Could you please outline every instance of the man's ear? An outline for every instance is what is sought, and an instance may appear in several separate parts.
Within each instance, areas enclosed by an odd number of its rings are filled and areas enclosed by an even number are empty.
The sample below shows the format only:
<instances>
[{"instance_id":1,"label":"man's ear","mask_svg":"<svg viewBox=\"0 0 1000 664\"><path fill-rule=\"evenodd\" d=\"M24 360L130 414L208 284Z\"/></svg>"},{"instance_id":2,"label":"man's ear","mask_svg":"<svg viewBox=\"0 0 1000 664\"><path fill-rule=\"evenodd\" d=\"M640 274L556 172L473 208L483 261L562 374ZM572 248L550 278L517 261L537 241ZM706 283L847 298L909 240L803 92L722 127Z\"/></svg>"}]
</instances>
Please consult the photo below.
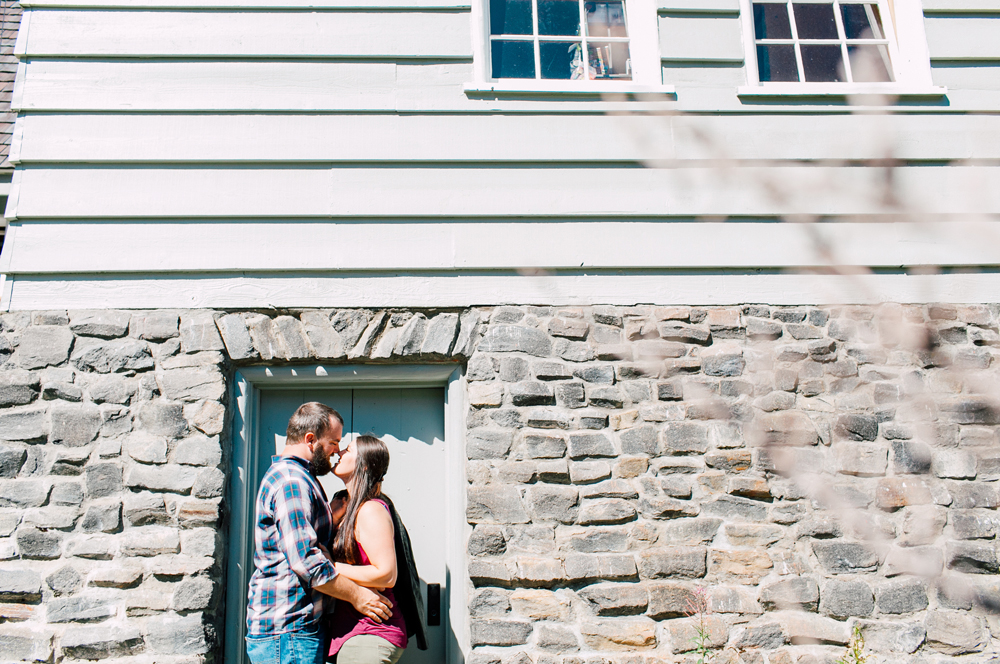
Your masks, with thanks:
<instances>
[{"instance_id":1,"label":"man's ear","mask_svg":"<svg viewBox=\"0 0 1000 664\"><path fill-rule=\"evenodd\" d=\"M311 446L316 442L317 438L314 432L308 432L303 436L302 442L309 444Z\"/></svg>"}]
</instances>

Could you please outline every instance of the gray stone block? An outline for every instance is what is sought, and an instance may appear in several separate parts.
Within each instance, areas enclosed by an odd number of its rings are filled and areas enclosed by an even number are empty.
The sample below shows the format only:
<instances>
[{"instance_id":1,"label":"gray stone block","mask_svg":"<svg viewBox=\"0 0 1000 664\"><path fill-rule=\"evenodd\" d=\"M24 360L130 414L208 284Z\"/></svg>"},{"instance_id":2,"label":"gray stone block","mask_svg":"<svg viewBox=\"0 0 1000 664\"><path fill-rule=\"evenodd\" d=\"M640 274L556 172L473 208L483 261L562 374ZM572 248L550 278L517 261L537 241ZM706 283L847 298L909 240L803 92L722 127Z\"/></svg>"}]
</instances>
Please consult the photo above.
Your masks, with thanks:
<instances>
[{"instance_id":1,"label":"gray stone block","mask_svg":"<svg viewBox=\"0 0 1000 664\"><path fill-rule=\"evenodd\" d=\"M70 325L70 330L81 336L89 336L110 339L124 336L128 330L131 315L127 311L104 310L94 310L90 311L69 311Z\"/></svg>"},{"instance_id":2,"label":"gray stone block","mask_svg":"<svg viewBox=\"0 0 1000 664\"><path fill-rule=\"evenodd\" d=\"M580 649L579 642L574 632L568 628L549 624L541 624L538 629L538 633L536 639L536 646L540 649L548 652L559 653L575 652ZM541 661L541 657L535 662ZM532 662L529 658L527 662Z\"/></svg>"},{"instance_id":3,"label":"gray stone block","mask_svg":"<svg viewBox=\"0 0 1000 664\"><path fill-rule=\"evenodd\" d=\"M179 437L187 431L188 425L183 413L183 405L176 403L171 403L160 400L155 400L142 405L138 412L137 423L139 429L171 438Z\"/></svg>"},{"instance_id":4,"label":"gray stone block","mask_svg":"<svg viewBox=\"0 0 1000 664\"><path fill-rule=\"evenodd\" d=\"M505 591L494 588L485 588L478 591L474 594L469 602L469 614L474 618L496 616L507 614L511 612L511 607L509 591Z\"/></svg>"},{"instance_id":5,"label":"gray stone block","mask_svg":"<svg viewBox=\"0 0 1000 664\"><path fill-rule=\"evenodd\" d=\"M40 390L39 374L19 369L0 372L0 407L6 407L29 404L38 397Z\"/></svg>"},{"instance_id":6,"label":"gray stone block","mask_svg":"<svg viewBox=\"0 0 1000 664\"><path fill-rule=\"evenodd\" d=\"M916 441L895 439L891 441L892 459L892 466L895 474L925 474L930 471L932 458L930 447L924 443Z\"/></svg>"},{"instance_id":7,"label":"gray stone block","mask_svg":"<svg viewBox=\"0 0 1000 664\"><path fill-rule=\"evenodd\" d=\"M487 486L483 487L471 486L468 490L467 518L470 523L499 523L506 524L527 523L531 520L523 507L519 493L516 488L509 486Z\"/></svg>"},{"instance_id":8,"label":"gray stone block","mask_svg":"<svg viewBox=\"0 0 1000 664\"><path fill-rule=\"evenodd\" d=\"M79 340L75 345L71 358L73 365L81 371L92 371L98 373L114 373L126 371L143 371L153 368L154 362L147 342L127 338L107 341Z\"/></svg>"},{"instance_id":9,"label":"gray stone block","mask_svg":"<svg viewBox=\"0 0 1000 664\"><path fill-rule=\"evenodd\" d=\"M781 324L773 321L760 319L761 318L746 317L746 333L748 338L755 340L774 340L779 338L782 334L783 329Z\"/></svg>"},{"instance_id":10,"label":"gray stone block","mask_svg":"<svg viewBox=\"0 0 1000 664\"><path fill-rule=\"evenodd\" d=\"M467 433L466 440L466 450L467 458L472 460L481 459L501 459L506 458L510 450L514 434L510 431L478 428Z\"/></svg>"},{"instance_id":11,"label":"gray stone block","mask_svg":"<svg viewBox=\"0 0 1000 664\"><path fill-rule=\"evenodd\" d=\"M279 336L279 342L282 346L284 356L288 359L304 359L316 357L316 353L311 344L302 324L297 318L290 316L279 316L274 319L274 326Z\"/></svg>"},{"instance_id":12,"label":"gray stone block","mask_svg":"<svg viewBox=\"0 0 1000 664\"><path fill-rule=\"evenodd\" d=\"M650 425L641 425L622 431L619 435L622 453L625 454L643 454L651 456L655 456L659 451L658 432L656 428Z\"/></svg>"},{"instance_id":13,"label":"gray stone block","mask_svg":"<svg viewBox=\"0 0 1000 664\"><path fill-rule=\"evenodd\" d=\"M585 501L579 512L579 524L584 525L617 524L634 520L636 516L636 509L632 504L622 499L612 498L608 499Z\"/></svg>"},{"instance_id":14,"label":"gray stone block","mask_svg":"<svg viewBox=\"0 0 1000 664\"><path fill-rule=\"evenodd\" d=\"M946 549L947 568L970 574L997 574L1000 570L997 553L996 545L992 543L980 542L948 542Z\"/></svg>"},{"instance_id":15,"label":"gray stone block","mask_svg":"<svg viewBox=\"0 0 1000 664\"><path fill-rule=\"evenodd\" d=\"M138 314L132 314L131 319L131 333L141 339L152 341L162 341L180 336L178 326L179 320L178 314L167 311L154 311Z\"/></svg>"},{"instance_id":16,"label":"gray stone block","mask_svg":"<svg viewBox=\"0 0 1000 664\"><path fill-rule=\"evenodd\" d=\"M869 620L860 620L855 623L860 629L865 640L866 646L876 653L902 653L909 654L914 652L923 644L925 637L925 629L923 625L918 623L905 623Z\"/></svg>"},{"instance_id":17,"label":"gray stone block","mask_svg":"<svg viewBox=\"0 0 1000 664\"><path fill-rule=\"evenodd\" d=\"M591 406L616 409L622 407L624 402L623 396L621 391L618 387L610 386L598 386L587 389L588 402Z\"/></svg>"},{"instance_id":18,"label":"gray stone block","mask_svg":"<svg viewBox=\"0 0 1000 664\"><path fill-rule=\"evenodd\" d=\"M470 578L474 585L478 586L489 585L497 585L506 586L510 585L514 577L511 571L502 561L481 559L470 559L468 563L468 571Z\"/></svg>"},{"instance_id":19,"label":"gray stone block","mask_svg":"<svg viewBox=\"0 0 1000 664\"><path fill-rule=\"evenodd\" d=\"M47 407L43 406L32 406L23 408L0 411L0 430L4 439L11 441L35 441L45 438L49 430L49 425L46 417Z\"/></svg>"},{"instance_id":20,"label":"gray stone block","mask_svg":"<svg viewBox=\"0 0 1000 664\"><path fill-rule=\"evenodd\" d=\"M215 323L223 341L229 357L234 360L254 359L259 356L254 346L243 316L234 313L225 315L215 320Z\"/></svg>"},{"instance_id":21,"label":"gray stone block","mask_svg":"<svg viewBox=\"0 0 1000 664\"><path fill-rule=\"evenodd\" d=\"M26 369L35 369L60 365L68 359L74 340L74 334L66 327L43 325L29 326L22 332L19 345L13 359L17 365Z\"/></svg>"},{"instance_id":22,"label":"gray stone block","mask_svg":"<svg viewBox=\"0 0 1000 664\"><path fill-rule=\"evenodd\" d=\"M758 501L735 496L723 495L713 501L702 504L702 513L708 516L712 516L743 519L753 521L765 521L767 517L767 506Z\"/></svg>"},{"instance_id":23,"label":"gray stone block","mask_svg":"<svg viewBox=\"0 0 1000 664\"><path fill-rule=\"evenodd\" d=\"M745 361L741 352L721 352L702 357L702 368L704 373L709 376L728 377L741 376L746 365Z\"/></svg>"},{"instance_id":24,"label":"gray stone block","mask_svg":"<svg viewBox=\"0 0 1000 664\"><path fill-rule=\"evenodd\" d=\"M498 556L503 554L506 550L506 539L504 535L502 527L491 525L480 524L475 528L470 536L468 544L468 551L470 555L477 556Z\"/></svg>"},{"instance_id":25,"label":"gray stone block","mask_svg":"<svg viewBox=\"0 0 1000 664\"><path fill-rule=\"evenodd\" d=\"M660 620L690 615L692 608L698 606L698 598L693 588L687 584L675 582L654 582L647 585L649 597L648 614L653 619Z\"/></svg>"},{"instance_id":26,"label":"gray stone block","mask_svg":"<svg viewBox=\"0 0 1000 664\"><path fill-rule=\"evenodd\" d=\"M637 575L636 563L632 555L620 554L585 554L575 553L565 555L564 566L567 577L570 581L605 579L610 580L623 580L633 578Z\"/></svg>"},{"instance_id":27,"label":"gray stone block","mask_svg":"<svg viewBox=\"0 0 1000 664\"><path fill-rule=\"evenodd\" d=\"M166 522L169 518L166 512L164 500L162 495L149 492L128 492L124 498L124 515L127 522L133 526L153 525Z\"/></svg>"},{"instance_id":28,"label":"gray stone block","mask_svg":"<svg viewBox=\"0 0 1000 664\"><path fill-rule=\"evenodd\" d=\"M650 602L650 598L642 585L635 583L598 583L586 587L578 591L578 595L588 603L591 609L596 615L603 616L634 615L643 613Z\"/></svg>"},{"instance_id":29,"label":"gray stone block","mask_svg":"<svg viewBox=\"0 0 1000 664\"><path fill-rule=\"evenodd\" d=\"M51 560L61 557L61 548L62 536L57 532L43 531L33 527L22 525L17 531L16 538L19 552L23 559Z\"/></svg>"},{"instance_id":30,"label":"gray stone block","mask_svg":"<svg viewBox=\"0 0 1000 664\"><path fill-rule=\"evenodd\" d=\"M727 646L737 649L763 649L772 650L780 647L785 644L785 634L780 624L773 622L766 622L758 624L735 628L731 634Z\"/></svg>"},{"instance_id":31,"label":"gray stone block","mask_svg":"<svg viewBox=\"0 0 1000 664\"><path fill-rule=\"evenodd\" d=\"M579 510L578 497L578 492L575 487L540 484L528 487L526 494L528 504L534 522L554 520L563 523L573 523L576 519Z\"/></svg>"},{"instance_id":32,"label":"gray stone block","mask_svg":"<svg viewBox=\"0 0 1000 664\"><path fill-rule=\"evenodd\" d=\"M586 342L571 341L563 338L558 338L553 342L551 353L556 356L568 361L575 362L587 362L597 358L597 353L594 347Z\"/></svg>"},{"instance_id":33,"label":"gray stone block","mask_svg":"<svg viewBox=\"0 0 1000 664\"><path fill-rule=\"evenodd\" d=\"M580 489L581 496L584 498L634 498L638 497L638 493L629 481L621 479L614 479L587 486Z\"/></svg>"},{"instance_id":34,"label":"gray stone block","mask_svg":"<svg viewBox=\"0 0 1000 664\"><path fill-rule=\"evenodd\" d=\"M696 516L700 510L700 505L696 502L675 499L668 497L642 495L639 501L639 509L642 514L651 518L665 518L670 519L682 516Z\"/></svg>"},{"instance_id":35,"label":"gray stone block","mask_svg":"<svg viewBox=\"0 0 1000 664\"><path fill-rule=\"evenodd\" d=\"M175 528L159 526L144 526L146 527L126 529L121 539L120 546L122 555L149 557L158 555L178 553L180 549L179 531Z\"/></svg>"},{"instance_id":36,"label":"gray stone block","mask_svg":"<svg viewBox=\"0 0 1000 664\"><path fill-rule=\"evenodd\" d=\"M103 423L103 419L97 406L91 404L53 405L50 411L51 425L48 439L50 443L76 447L86 445L94 440Z\"/></svg>"},{"instance_id":37,"label":"gray stone block","mask_svg":"<svg viewBox=\"0 0 1000 664\"><path fill-rule=\"evenodd\" d=\"M819 588L815 580L809 577L792 577L762 585L760 591L760 603L767 610L801 610L814 612L818 609L820 597Z\"/></svg>"},{"instance_id":38,"label":"gray stone block","mask_svg":"<svg viewBox=\"0 0 1000 664\"><path fill-rule=\"evenodd\" d=\"M125 476L125 485L133 489L159 491L184 494L189 493L193 487L198 471L192 467L175 464L166 464L155 466L131 465Z\"/></svg>"},{"instance_id":39,"label":"gray stone block","mask_svg":"<svg viewBox=\"0 0 1000 664\"><path fill-rule=\"evenodd\" d=\"M499 376L501 381L506 382L516 382L524 380L529 374L529 362L525 359L521 357L511 356L504 356L499 358Z\"/></svg>"},{"instance_id":40,"label":"gray stone block","mask_svg":"<svg viewBox=\"0 0 1000 664\"><path fill-rule=\"evenodd\" d=\"M561 435L556 435L537 433L529 433L525 432L523 439L523 445L524 453L528 458L547 459L556 459L561 458L565 455L567 448L566 439Z\"/></svg>"},{"instance_id":41,"label":"gray stone block","mask_svg":"<svg viewBox=\"0 0 1000 664\"><path fill-rule=\"evenodd\" d=\"M645 579L655 579L675 576L696 578L705 576L707 568L706 563L707 549L701 546L668 546L649 549L639 554L639 572L641 577Z\"/></svg>"},{"instance_id":42,"label":"gray stone block","mask_svg":"<svg viewBox=\"0 0 1000 664\"><path fill-rule=\"evenodd\" d=\"M574 459L593 457L613 457L618 454L609 438L605 435L600 433L575 433L569 435L569 456Z\"/></svg>"},{"instance_id":43,"label":"gray stone block","mask_svg":"<svg viewBox=\"0 0 1000 664\"><path fill-rule=\"evenodd\" d=\"M173 597L172 606L175 611L196 611L208 609L212 604L216 586L210 578L202 576L187 577L178 584Z\"/></svg>"},{"instance_id":44,"label":"gray stone block","mask_svg":"<svg viewBox=\"0 0 1000 664\"><path fill-rule=\"evenodd\" d=\"M874 608L874 595L868 584L862 581L832 579L823 584L819 607L820 613L839 619L845 619L851 617L860 617L870 615Z\"/></svg>"},{"instance_id":45,"label":"gray stone block","mask_svg":"<svg viewBox=\"0 0 1000 664\"><path fill-rule=\"evenodd\" d=\"M87 494L89 498L100 498L115 495L123 489L121 468L117 463L109 462L89 465L85 470Z\"/></svg>"},{"instance_id":46,"label":"gray stone block","mask_svg":"<svg viewBox=\"0 0 1000 664\"><path fill-rule=\"evenodd\" d=\"M177 369L159 372L156 376L161 392L165 398L175 401L193 402L200 401L220 401L225 393L225 382L221 372L214 370Z\"/></svg>"},{"instance_id":47,"label":"gray stone block","mask_svg":"<svg viewBox=\"0 0 1000 664\"><path fill-rule=\"evenodd\" d=\"M609 385L614 383L615 379L614 366L610 364L599 364L597 365L588 365L573 369L572 374L573 375L588 383Z\"/></svg>"},{"instance_id":48,"label":"gray stone block","mask_svg":"<svg viewBox=\"0 0 1000 664\"><path fill-rule=\"evenodd\" d=\"M67 629L60 642L61 648L66 655L79 659L92 660L134 655L143 652L145 645L141 634L136 627L103 627L72 627Z\"/></svg>"},{"instance_id":49,"label":"gray stone block","mask_svg":"<svg viewBox=\"0 0 1000 664\"><path fill-rule=\"evenodd\" d=\"M528 622L494 619L473 619L470 624L471 636L471 643L472 647L485 645L494 646L509 646L526 644L532 632L532 625Z\"/></svg>"},{"instance_id":50,"label":"gray stone block","mask_svg":"<svg viewBox=\"0 0 1000 664\"><path fill-rule=\"evenodd\" d=\"M722 522L720 518L686 518L672 521L666 524L663 532L664 540L679 545L693 545L710 543L714 538Z\"/></svg>"},{"instance_id":51,"label":"gray stone block","mask_svg":"<svg viewBox=\"0 0 1000 664\"><path fill-rule=\"evenodd\" d=\"M668 321L659 324L657 328L660 337L667 340L698 344L707 344L710 340L710 334L708 330L704 328L677 321Z\"/></svg>"},{"instance_id":52,"label":"gray stone block","mask_svg":"<svg viewBox=\"0 0 1000 664\"><path fill-rule=\"evenodd\" d=\"M427 317L420 313L416 313L407 323L399 333L396 344L393 351L393 355L406 356L418 354L424 342L428 325Z\"/></svg>"},{"instance_id":53,"label":"gray stone block","mask_svg":"<svg viewBox=\"0 0 1000 664\"><path fill-rule=\"evenodd\" d=\"M78 506L82 504L84 497L84 492L83 485L78 482L59 482L53 484L49 498L50 504L57 505L65 505Z\"/></svg>"},{"instance_id":54,"label":"gray stone block","mask_svg":"<svg viewBox=\"0 0 1000 664\"><path fill-rule=\"evenodd\" d=\"M25 626L4 625L0 630L0 651L5 657L15 661L26 662L51 662L53 655L53 631L33 625Z\"/></svg>"},{"instance_id":55,"label":"gray stone block","mask_svg":"<svg viewBox=\"0 0 1000 664\"><path fill-rule=\"evenodd\" d=\"M167 443L164 437L146 432L137 432L129 436L125 444L125 448L129 456L137 461L148 464L161 464L167 461Z\"/></svg>"},{"instance_id":56,"label":"gray stone block","mask_svg":"<svg viewBox=\"0 0 1000 664\"><path fill-rule=\"evenodd\" d=\"M459 331L452 348L451 355L456 356L467 357L471 356L476 349L481 330L482 318L478 310L473 309L463 313L460 317Z\"/></svg>"},{"instance_id":57,"label":"gray stone block","mask_svg":"<svg viewBox=\"0 0 1000 664\"><path fill-rule=\"evenodd\" d=\"M431 319L428 325L425 338L420 348L420 353L425 354L448 355L451 351L459 330L459 315L452 313L442 313Z\"/></svg>"},{"instance_id":58,"label":"gray stone block","mask_svg":"<svg viewBox=\"0 0 1000 664\"><path fill-rule=\"evenodd\" d=\"M568 545L575 551L583 553L626 552L628 545L628 535L624 529L616 528L587 528L583 533L569 538Z\"/></svg>"},{"instance_id":59,"label":"gray stone block","mask_svg":"<svg viewBox=\"0 0 1000 664\"><path fill-rule=\"evenodd\" d=\"M859 542L848 542L841 540L829 540L825 541L812 541L812 548L820 563L829 574L843 574L872 571L876 570L879 562L877 554L873 548L867 544Z\"/></svg>"},{"instance_id":60,"label":"gray stone block","mask_svg":"<svg viewBox=\"0 0 1000 664\"><path fill-rule=\"evenodd\" d=\"M57 596L66 595L74 593L82 586L83 580L81 576L74 567L67 565L49 575L45 580L46 584L53 592Z\"/></svg>"},{"instance_id":61,"label":"gray stone block","mask_svg":"<svg viewBox=\"0 0 1000 664\"><path fill-rule=\"evenodd\" d=\"M51 485L40 480L16 480L12 481L0 481L0 507L16 507L21 508L38 507L44 504L49 496Z\"/></svg>"},{"instance_id":62,"label":"gray stone block","mask_svg":"<svg viewBox=\"0 0 1000 664\"><path fill-rule=\"evenodd\" d=\"M36 571L29 569L13 569L7 568L0 576L0 600L7 602L36 602L40 600L42 589L40 576Z\"/></svg>"},{"instance_id":63,"label":"gray stone block","mask_svg":"<svg viewBox=\"0 0 1000 664\"><path fill-rule=\"evenodd\" d=\"M932 456L931 470L938 478L963 479L974 479L977 474L977 457L972 453L965 450L936 450Z\"/></svg>"},{"instance_id":64,"label":"gray stone block","mask_svg":"<svg viewBox=\"0 0 1000 664\"><path fill-rule=\"evenodd\" d=\"M47 622L52 623L81 622L100 622L116 615L116 607L105 599L101 597L79 596L73 596L65 598L57 598L47 602Z\"/></svg>"},{"instance_id":65,"label":"gray stone block","mask_svg":"<svg viewBox=\"0 0 1000 664\"><path fill-rule=\"evenodd\" d=\"M980 508L995 509L1000 506L1000 496L994 483L983 483L958 482L950 484L949 488L952 499L951 507L957 509L967 509Z\"/></svg>"},{"instance_id":66,"label":"gray stone block","mask_svg":"<svg viewBox=\"0 0 1000 664\"><path fill-rule=\"evenodd\" d=\"M707 451L709 443L709 429L706 424L698 422L668 422L663 428L663 451L673 454L702 454Z\"/></svg>"},{"instance_id":67,"label":"gray stone block","mask_svg":"<svg viewBox=\"0 0 1000 664\"><path fill-rule=\"evenodd\" d=\"M887 614L900 614L911 613L924 610L928 605L927 589L923 580L907 578L883 582L875 588L875 601L879 612Z\"/></svg>"},{"instance_id":68,"label":"gray stone block","mask_svg":"<svg viewBox=\"0 0 1000 664\"><path fill-rule=\"evenodd\" d=\"M122 505L118 502L107 504L91 505L87 510L81 524L81 530L84 532L116 532L121 526L121 517Z\"/></svg>"},{"instance_id":69,"label":"gray stone block","mask_svg":"<svg viewBox=\"0 0 1000 664\"><path fill-rule=\"evenodd\" d=\"M218 466L222 460L222 450L218 436L208 437L200 435L195 435L180 441L175 448L172 459L174 463L198 466Z\"/></svg>"},{"instance_id":70,"label":"gray stone block","mask_svg":"<svg viewBox=\"0 0 1000 664\"><path fill-rule=\"evenodd\" d=\"M579 319L565 318L557 318L550 319L548 326L548 333L552 336L581 340L587 337L589 330L589 326L587 322Z\"/></svg>"},{"instance_id":71,"label":"gray stone block","mask_svg":"<svg viewBox=\"0 0 1000 664\"><path fill-rule=\"evenodd\" d=\"M951 524L955 537L962 539L994 539L997 533L1000 520L992 511L982 510L953 510L950 516Z\"/></svg>"},{"instance_id":72,"label":"gray stone block","mask_svg":"<svg viewBox=\"0 0 1000 664\"><path fill-rule=\"evenodd\" d=\"M867 477L884 475L887 465L888 450L884 445L877 443L865 443L849 441L841 441L834 445L833 449L837 471L843 474Z\"/></svg>"},{"instance_id":73,"label":"gray stone block","mask_svg":"<svg viewBox=\"0 0 1000 664\"><path fill-rule=\"evenodd\" d=\"M221 337L213 314L209 312L195 312L182 314L179 329L179 333L181 345L181 352L190 353L202 351L216 351L223 350L225 346Z\"/></svg>"},{"instance_id":74,"label":"gray stone block","mask_svg":"<svg viewBox=\"0 0 1000 664\"><path fill-rule=\"evenodd\" d=\"M27 458L27 453L26 448L0 443L0 478L13 478L17 476L24 464Z\"/></svg>"},{"instance_id":75,"label":"gray stone block","mask_svg":"<svg viewBox=\"0 0 1000 664\"><path fill-rule=\"evenodd\" d=\"M538 357L548 357L552 350L552 344L550 338L543 332L537 329L510 325L498 325L494 324L488 329L478 345L478 352L521 352Z\"/></svg>"},{"instance_id":76,"label":"gray stone block","mask_svg":"<svg viewBox=\"0 0 1000 664\"><path fill-rule=\"evenodd\" d=\"M138 387L136 380L120 375L110 374L89 376L86 384L89 397L96 403L106 403L127 405L136 394Z\"/></svg>"},{"instance_id":77,"label":"gray stone block","mask_svg":"<svg viewBox=\"0 0 1000 664\"><path fill-rule=\"evenodd\" d=\"M555 386L554 393L557 405L567 408L580 408L586 405L586 397L584 385L581 383L563 383Z\"/></svg>"},{"instance_id":78,"label":"gray stone block","mask_svg":"<svg viewBox=\"0 0 1000 664\"><path fill-rule=\"evenodd\" d=\"M226 476L224 472L217 468L208 468L198 472L191 490L192 495L198 498L214 498L223 496L225 489Z\"/></svg>"},{"instance_id":79,"label":"gray stone block","mask_svg":"<svg viewBox=\"0 0 1000 664\"><path fill-rule=\"evenodd\" d=\"M554 405L556 403L552 386L540 382L530 381L507 384L507 391L511 395L512 403L516 406Z\"/></svg>"}]
</instances>

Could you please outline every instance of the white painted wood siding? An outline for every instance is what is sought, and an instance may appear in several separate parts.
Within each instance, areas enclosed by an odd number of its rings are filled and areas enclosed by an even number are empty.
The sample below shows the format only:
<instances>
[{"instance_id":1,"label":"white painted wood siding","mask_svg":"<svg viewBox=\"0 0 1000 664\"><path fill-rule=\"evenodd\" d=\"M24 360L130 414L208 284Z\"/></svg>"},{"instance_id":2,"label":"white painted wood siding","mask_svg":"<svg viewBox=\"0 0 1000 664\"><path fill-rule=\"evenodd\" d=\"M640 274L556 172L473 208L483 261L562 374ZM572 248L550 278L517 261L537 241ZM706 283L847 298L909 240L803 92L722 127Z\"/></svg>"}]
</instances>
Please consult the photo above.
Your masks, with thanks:
<instances>
[{"instance_id":1,"label":"white painted wood siding","mask_svg":"<svg viewBox=\"0 0 1000 664\"><path fill-rule=\"evenodd\" d=\"M997 0L926 0L924 22L934 84L947 86L947 97L909 96L888 115L844 98L747 98L736 92L748 83L739 0L659 0L656 19L664 84L676 87L676 94L633 97L471 91L483 8L466 0L30 0L17 46L21 61L12 105L19 113L10 158L18 166L6 213L13 221L0 266L9 277L0 307L129 306L311 306L334 292L340 304L438 306L505 301L589 301L793 302L823 299L821 275L796 283L776 270L822 268L831 259L819 251L824 242L837 249L836 262L884 271L910 267L990 269L1000 266L1000 242L970 242L967 238L991 238L1000 217L1000 80ZM850 298L863 299L979 298L996 277L951 279L972 294L940 298L935 280L880 273ZM552 271L544 288L525 275L538 268ZM820 225L778 223L790 219L824 220Z\"/></svg>"}]
</instances>

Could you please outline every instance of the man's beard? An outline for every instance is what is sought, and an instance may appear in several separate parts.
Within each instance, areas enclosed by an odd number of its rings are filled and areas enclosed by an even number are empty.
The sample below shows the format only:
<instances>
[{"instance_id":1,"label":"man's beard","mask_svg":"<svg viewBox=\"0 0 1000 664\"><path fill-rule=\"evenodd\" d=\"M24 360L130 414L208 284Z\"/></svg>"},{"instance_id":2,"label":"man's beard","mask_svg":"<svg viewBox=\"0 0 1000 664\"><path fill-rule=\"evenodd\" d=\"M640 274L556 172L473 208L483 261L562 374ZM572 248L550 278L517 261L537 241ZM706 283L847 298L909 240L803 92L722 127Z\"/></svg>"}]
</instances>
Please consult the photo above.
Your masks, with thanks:
<instances>
[{"instance_id":1,"label":"man's beard","mask_svg":"<svg viewBox=\"0 0 1000 664\"><path fill-rule=\"evenodd\" d=\"M314 448L312 457L309 463L310 471L316 476L322 476L327 474L332 470L331 457L321 445Z\"/></svg>"}]
</instances>

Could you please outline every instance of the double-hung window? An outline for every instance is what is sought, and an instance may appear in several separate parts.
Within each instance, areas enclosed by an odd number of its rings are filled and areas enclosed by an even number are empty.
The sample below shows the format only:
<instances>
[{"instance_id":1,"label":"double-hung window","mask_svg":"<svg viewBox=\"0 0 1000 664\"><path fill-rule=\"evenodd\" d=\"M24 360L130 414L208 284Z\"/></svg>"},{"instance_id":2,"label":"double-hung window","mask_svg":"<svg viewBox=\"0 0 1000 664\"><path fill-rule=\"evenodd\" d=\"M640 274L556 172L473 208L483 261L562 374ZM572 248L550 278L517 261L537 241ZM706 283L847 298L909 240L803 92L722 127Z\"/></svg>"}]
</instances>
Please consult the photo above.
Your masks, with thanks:
<instances>
[{"instance_id":1,"label":"double-hung window","mask_svg":"<svg viewBox=\"0 0 1000 664\"><path fill-rule=\"evenodd\" d=\"M489 19L490 60L492 77L498 79L631 80L633 71L629 40L629 24L624 0L489 0Z\"/></svg>"},{"instance_id":2,"label":"double-hung window","mask_svg":"<svg viewBox=\"0 0 1000 664\"><path fill-rule=\"evenodd\" d=\"M759 80L763 82L888 82L893 80L894 41L887 36L892 22L884 22L879 3L833 0L833 2L753 2L754 39Z\"/></svg>"}]
</instances>

